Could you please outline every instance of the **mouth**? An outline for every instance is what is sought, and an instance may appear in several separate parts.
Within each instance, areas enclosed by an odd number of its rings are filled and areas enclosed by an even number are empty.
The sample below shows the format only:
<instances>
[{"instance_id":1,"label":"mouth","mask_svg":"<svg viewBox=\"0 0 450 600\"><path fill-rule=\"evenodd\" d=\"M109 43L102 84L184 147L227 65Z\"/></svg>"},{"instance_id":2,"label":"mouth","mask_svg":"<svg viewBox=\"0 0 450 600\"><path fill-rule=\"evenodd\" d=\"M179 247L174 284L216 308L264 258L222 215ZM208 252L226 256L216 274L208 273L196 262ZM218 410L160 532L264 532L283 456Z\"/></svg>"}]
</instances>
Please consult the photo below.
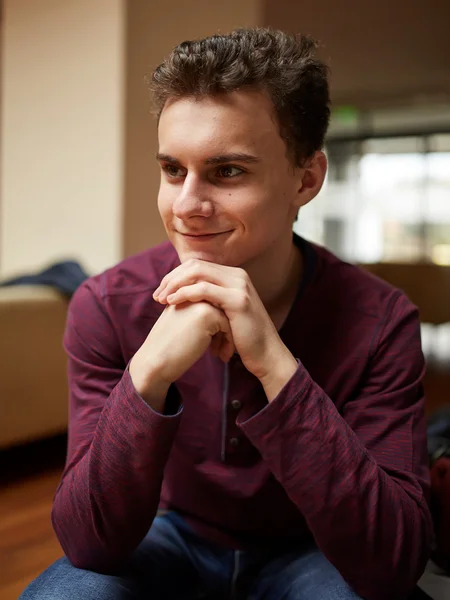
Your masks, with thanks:
<instances>
[{"instance_id":1,"label":"mouth","mask_svg":"<svg viewBox=\"0 0 450 600\"><path fill-rule=\"evenodd\" d=\"M187 234L179 232L181 235L191 241L198 242L203 242L212 240L216 238L227 234L231 232L231 230L227 231L207 234Z\"/></svg>"}]
</instances>

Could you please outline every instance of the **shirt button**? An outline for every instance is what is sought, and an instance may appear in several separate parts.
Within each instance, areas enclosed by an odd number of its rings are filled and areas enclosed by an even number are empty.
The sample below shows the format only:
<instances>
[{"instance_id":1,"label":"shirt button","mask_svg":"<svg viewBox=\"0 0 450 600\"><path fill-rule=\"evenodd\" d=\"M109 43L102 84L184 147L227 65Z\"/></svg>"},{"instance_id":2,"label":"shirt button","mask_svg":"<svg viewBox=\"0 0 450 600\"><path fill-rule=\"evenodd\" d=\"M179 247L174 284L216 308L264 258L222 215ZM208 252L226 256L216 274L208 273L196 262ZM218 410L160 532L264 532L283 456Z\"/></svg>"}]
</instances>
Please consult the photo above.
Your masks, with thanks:
<instances>
[{"instance_id":1,"label":"shirt button","mask_svg":"<svg viewBox=\"0 0 450 600\"><path fill-rule=\"evenodd\" d=\"M241 401L237 399L235 399L231 401L231 406L233 410L237 411L241 409L242 405Z\"/></svg>"},{"instance_id":2,"label":"shirt button","mask_svg":"<svg viewBox=\"0 0 450 600\"><path fill-rule=\"evenodd\" d=\"M240 445L241 441L239 438L235 437L234 437L230 439L230 444L233 448L237 448Z\"/></svg>"}]
</instances>

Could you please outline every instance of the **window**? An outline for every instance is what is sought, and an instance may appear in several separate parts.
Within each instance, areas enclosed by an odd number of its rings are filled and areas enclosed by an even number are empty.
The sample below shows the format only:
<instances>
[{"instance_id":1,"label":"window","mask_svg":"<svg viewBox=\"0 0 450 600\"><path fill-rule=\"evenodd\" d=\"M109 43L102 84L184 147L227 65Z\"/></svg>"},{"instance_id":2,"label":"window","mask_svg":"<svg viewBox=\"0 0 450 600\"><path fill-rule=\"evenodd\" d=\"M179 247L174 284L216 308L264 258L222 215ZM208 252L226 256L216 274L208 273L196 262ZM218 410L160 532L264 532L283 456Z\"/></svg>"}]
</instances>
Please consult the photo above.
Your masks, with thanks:
<instances>
[{"instance_id":1,"label":"window","mask_svg":"<svg viewBox=\"0 0 450 600\"><path fill-rule=\"evenodd\" d=\"M297 232L311 240L325 245L341 257L355 262L408 261L414 262L428 260L441 264L450 264L450 134L415 136L372 139L351 143L344 141L326 148L330 165L328 176L320 195L300 211L299 218L294 227Z\"/></svg>"}]
</instances>

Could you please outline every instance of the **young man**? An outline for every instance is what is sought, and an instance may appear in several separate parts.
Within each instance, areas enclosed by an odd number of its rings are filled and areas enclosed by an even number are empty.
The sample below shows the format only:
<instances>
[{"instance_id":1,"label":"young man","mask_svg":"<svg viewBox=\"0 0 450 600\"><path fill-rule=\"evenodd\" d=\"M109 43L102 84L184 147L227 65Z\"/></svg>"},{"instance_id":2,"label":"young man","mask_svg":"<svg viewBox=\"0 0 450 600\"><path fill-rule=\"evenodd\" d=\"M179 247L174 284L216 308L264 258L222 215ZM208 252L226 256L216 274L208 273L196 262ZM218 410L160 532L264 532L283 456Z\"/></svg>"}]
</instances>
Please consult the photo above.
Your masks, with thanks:
<instances>
[{"instance_id":1,"label":"young man","mask_svg":"<svg viewBox=\"0 0 450 600\"><path fill-rule=\"evenodd\" d=\"M313 41L258 28L181 44L154 73L152 84L157 108L161 181L158 205L170 241L129 259L82 285L71 303L65 335L71 394L68 460L54 501L53 524L67 557L55 563L29 587L22 598L139 599L235 598L256 600L364 598L368 600L397 600L410 594L427 561L432 529L427 503L428 475L422 385L423 365L417 312L401 292L291 233L298 210L318 194L326 174L326 159L322 149L329 117L327 69L316 57Z\"/></svg>"}]
</instances>

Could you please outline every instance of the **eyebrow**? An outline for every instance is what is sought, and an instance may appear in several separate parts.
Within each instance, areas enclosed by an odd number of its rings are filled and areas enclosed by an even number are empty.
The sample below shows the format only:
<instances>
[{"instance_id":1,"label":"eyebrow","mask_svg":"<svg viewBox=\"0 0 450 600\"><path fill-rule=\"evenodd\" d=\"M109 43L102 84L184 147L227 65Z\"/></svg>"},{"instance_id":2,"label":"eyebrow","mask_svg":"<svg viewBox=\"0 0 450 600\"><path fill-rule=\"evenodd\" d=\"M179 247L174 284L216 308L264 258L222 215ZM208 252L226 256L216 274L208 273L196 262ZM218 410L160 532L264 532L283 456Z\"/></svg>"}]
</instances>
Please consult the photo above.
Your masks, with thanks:
<instances>
[{"instance_id":1,"label":"eyebrow","mask_svg":"<svg viewBox=\"0 0 450 600\"><path fill-rule=\"evenodd\" d=\"M252 163L256 163L261 160L257 157L249 154L241 153L229 153L231 154L220 155L209 158L205 160L205 165L215 165L235 162ZM181 163L175 158L169 155L161 153L157 153L155 158L159 161L162 161L170 163L177 166L181 166Z\"/></svg>"}]
</instances>

